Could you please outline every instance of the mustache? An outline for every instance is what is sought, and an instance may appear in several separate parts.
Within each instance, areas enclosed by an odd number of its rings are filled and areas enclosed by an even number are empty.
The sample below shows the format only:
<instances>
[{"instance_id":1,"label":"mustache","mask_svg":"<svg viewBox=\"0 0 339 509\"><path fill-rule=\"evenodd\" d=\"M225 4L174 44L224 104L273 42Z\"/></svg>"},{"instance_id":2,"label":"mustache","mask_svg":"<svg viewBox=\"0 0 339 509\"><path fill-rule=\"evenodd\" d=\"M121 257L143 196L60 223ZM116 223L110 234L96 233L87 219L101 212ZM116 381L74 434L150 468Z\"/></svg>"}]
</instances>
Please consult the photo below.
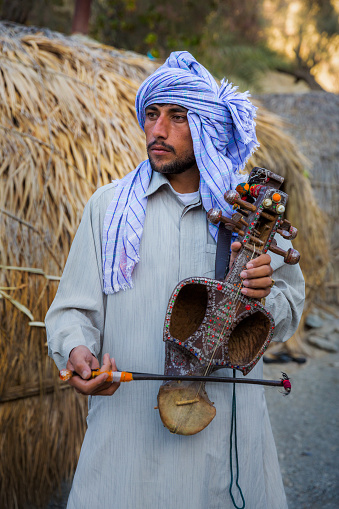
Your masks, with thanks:
<instances>
[{"instance_id":1,"label":"mustache","mask_svg":"<svg viewBox=\"0 0 339 509\"><path fill-rule=\"evenodd\" d=\"M148 144L147 148L148 152L154 145L161 146L168 150L169 150L175 154L176 154L174 147L163 142L159 142L155 140L149 144Z\"/></svg>"}]
</instances>

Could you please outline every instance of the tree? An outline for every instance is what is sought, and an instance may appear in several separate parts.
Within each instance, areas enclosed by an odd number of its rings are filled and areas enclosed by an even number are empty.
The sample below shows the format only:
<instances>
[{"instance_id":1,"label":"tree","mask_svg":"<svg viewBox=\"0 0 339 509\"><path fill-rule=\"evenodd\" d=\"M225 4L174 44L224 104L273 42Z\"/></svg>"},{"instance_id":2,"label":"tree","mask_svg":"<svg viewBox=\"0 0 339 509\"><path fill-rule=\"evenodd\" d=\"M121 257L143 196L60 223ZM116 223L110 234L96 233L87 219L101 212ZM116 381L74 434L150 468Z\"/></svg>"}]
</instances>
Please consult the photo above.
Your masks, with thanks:
<instances>
[{"instance_id":1,"label":"tree","mask_svg":"<svg viewBox=\"0 0 339 509\"><path fill-rule=\"evenodd\" d=\"M77 33L88 34L90 14L91 10L91 6L92 0L76 0L73 18L72 27L72 33Z\"/></svg>"},{"instance_id":2,"label":"tree","mask_svg":"<svg viewBox=\"0 0 339 509\"><path fill-rule=\"evenodd\" d=\"M264 73L284 64L284 59L268 47L263 32L263 1L252 2L251 0L227 0L229 1L219 0L207 18L199 50L199 57L204 65L211 69L214 75L221 78L226 75L228 80L234 82L243 90L249 88L253 91L260 92L259 81Z\"/></svg>"},{"instance_id":3,"label":"tree","mask_svg":"<svg viewBox=\"0 0 339 509\"><path fill-rule=\"evenodd\" d=\"M255 2L248 0L164 0L160 3L155 0L95 0L93 4L93 16L92 35L104 43L164 58L173 50L187 50L193 53L195 57L210 69L213 74L220 78L226 75L243 89L254 88L263 72L282 64L282 59L267 47L262 32L262 0Z\"/></svg>"},{"instance_id":4,"label":"tree","mask_svg":"<svg viewBox=\"0 0 339 509\"><path fill-rule=\"evenodd\" d=\"M270 24L266 29L267 38L272 48L290 58L291 64L276 68L281 71L293 75L297 80L304 80L314 90L323 90L320 74L325 70L333 75L339 71L338 66L333 57L339 48L339 16L334 3L330 0L265 0L265 17Z\"/></svg>"},{"instance_id":5,"label":"tree","mask_svg":"<svg viewBox=\"0 0 339 509\"><path fill-rule=\"evenodd\" d=\"M207 0L195 2L194 0L164 0L160 3L156 0L96 0L93 5L94 21L92 28L92 35L99 40L107 44L144 53L150 53L156 57L166 57L170 51L199 45L206 19L211 10L215 0Z\"/></svg>"}]
</instances>

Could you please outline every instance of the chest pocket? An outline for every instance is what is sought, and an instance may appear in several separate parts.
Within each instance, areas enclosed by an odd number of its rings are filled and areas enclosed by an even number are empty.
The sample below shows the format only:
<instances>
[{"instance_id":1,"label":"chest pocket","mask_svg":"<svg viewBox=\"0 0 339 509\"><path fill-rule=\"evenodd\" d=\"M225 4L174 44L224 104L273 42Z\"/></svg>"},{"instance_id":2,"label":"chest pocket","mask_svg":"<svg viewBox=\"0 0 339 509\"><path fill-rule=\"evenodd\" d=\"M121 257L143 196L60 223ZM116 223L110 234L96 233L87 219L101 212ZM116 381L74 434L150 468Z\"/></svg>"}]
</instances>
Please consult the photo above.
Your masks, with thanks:
<instances>
[{"instance_id":1,"label":"chest pocket","mask_svg":"<svg viewBox=\"0 0 339 509\"><path fill-rule=\"evenodd\" d=\"M215 268L216 248L217 246L213 244L206 244L205 255L205 269L206 271L202 274L206 277L210 278L214 278L215 276Z\"/></svg>"}]
</instances>

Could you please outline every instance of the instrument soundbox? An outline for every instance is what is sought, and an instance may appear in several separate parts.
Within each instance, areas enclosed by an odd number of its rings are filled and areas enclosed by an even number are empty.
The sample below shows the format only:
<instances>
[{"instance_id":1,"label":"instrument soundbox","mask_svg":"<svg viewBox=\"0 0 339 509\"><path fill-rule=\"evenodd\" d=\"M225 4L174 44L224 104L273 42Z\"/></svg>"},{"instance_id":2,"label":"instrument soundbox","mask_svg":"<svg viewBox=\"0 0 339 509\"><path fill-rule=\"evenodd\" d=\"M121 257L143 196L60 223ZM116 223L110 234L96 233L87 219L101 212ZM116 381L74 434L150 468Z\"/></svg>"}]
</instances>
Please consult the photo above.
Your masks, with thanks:
<instances>
[{"instance_id":1,"label":"instrument soundbox","mask_svg":"<svg viewBox=\"0 0 339 509\"><path fill-rule=\"evenodd\" d=\"M247 183L241 184L234 190L226 192L224 196L226 201L233 206L234 212L231 218L223 217L221 211L213 209L208 212L208 220L214 224L223 223L225 228L237 233L242 245L234 262L225 279L210 279L202 277L191 277L180 282L175 288L171 296L166 313L163 336L165 343L165 375L196 375L207 376L214 371L225 367L239 370L246 376L262 357L272 338L274 331L274 321L272 316L260 301L247 297L240 292L242 285L240 274L250 260L269 250L284 257L285 264L297 264L301 255L292 248L285 252L277 246L274 234L278 233L288 240L296 237L298 230L283 218L288 198L287 194L279 190L284 179L269 170L255 167L251 172ZM163 424L173 433L185 435L196 434L206 427L216 415L216 409L206 393L204 381L165 381L160 388L158 395L158 407Z\"/></svg>"}]
</instances>

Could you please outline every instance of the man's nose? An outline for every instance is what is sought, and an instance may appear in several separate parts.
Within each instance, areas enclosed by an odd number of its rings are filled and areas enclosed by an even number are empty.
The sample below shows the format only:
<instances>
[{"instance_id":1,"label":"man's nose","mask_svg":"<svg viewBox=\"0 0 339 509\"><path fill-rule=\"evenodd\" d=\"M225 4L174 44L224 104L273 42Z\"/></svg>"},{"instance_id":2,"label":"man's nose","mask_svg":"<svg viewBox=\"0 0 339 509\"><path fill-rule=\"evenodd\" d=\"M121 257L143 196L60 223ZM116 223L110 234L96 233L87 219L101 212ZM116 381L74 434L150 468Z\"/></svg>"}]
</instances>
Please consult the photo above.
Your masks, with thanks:
<instances>
[{"instance_id":1,"label":"man's nose","mask_svg":"<svg viewBox=\"0 0 339 509\"><path fill-rule=\"evenodd\" d=\"M166 139L168 136L168 123L166 119L166 118L161 115L160 115L154 125L153 130L153 136L156 138L161 138Z\"/></svg>"}]
</instances>

